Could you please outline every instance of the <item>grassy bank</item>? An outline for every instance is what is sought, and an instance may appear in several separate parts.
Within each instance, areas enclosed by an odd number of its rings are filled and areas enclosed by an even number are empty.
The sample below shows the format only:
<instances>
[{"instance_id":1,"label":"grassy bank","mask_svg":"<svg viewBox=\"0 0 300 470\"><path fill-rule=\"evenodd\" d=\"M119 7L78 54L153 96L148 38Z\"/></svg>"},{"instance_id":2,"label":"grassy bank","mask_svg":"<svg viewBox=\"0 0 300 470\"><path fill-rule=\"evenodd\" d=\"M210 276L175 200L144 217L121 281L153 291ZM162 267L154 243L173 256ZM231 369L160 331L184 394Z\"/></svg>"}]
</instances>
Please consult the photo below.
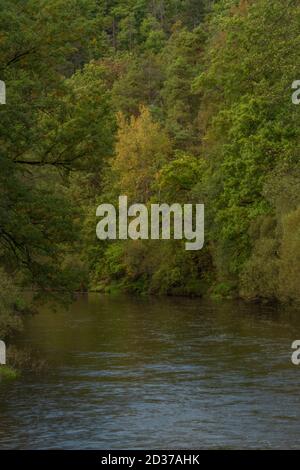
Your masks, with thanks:
<instances>
[{"instance_id":1,"label":"grassy bank","mask_svg":"<svg viewBox=\"0 0 300 470\"><path fill-rule=\"evenodd\" d=\"M20 371L17 370L12 367L4 365L3 365L1 366L0 367L0 381L5 380L14 380L18 378L20 374Z\"/></svg>"}]
</instances>

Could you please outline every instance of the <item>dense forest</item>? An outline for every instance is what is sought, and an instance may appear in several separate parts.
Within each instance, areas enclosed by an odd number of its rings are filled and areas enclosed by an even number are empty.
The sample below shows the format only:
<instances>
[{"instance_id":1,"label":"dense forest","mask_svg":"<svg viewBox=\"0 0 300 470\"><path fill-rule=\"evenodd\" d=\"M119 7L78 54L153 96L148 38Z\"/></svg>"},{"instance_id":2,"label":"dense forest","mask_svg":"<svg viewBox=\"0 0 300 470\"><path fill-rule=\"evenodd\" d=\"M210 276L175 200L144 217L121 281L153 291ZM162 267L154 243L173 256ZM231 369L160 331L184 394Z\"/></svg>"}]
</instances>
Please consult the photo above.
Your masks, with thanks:
<instances>
[{"instance_id":1,"label":"dense forest","mask_svg":"<svg viewBox=\"0 0 300 470\"><path fill-rule=\"evenodd\" d=\"M144 294L189 295L242 298L248 301L300 302L300 107L291 103L292 83L300 76L300 4L295 0L1 0L0 24L0 79L6 83L7 101L0 109L0 334L3 339L20 327L22 315L37 309L40 301L67 300L73 292L91 290L110 292L119 290ZM96 207L103 202L116 203L122 193L132 202L205 203L205 247L199 251L184 251L184 241L99 241L96 237Z\"/></svg>"}]
</instances>

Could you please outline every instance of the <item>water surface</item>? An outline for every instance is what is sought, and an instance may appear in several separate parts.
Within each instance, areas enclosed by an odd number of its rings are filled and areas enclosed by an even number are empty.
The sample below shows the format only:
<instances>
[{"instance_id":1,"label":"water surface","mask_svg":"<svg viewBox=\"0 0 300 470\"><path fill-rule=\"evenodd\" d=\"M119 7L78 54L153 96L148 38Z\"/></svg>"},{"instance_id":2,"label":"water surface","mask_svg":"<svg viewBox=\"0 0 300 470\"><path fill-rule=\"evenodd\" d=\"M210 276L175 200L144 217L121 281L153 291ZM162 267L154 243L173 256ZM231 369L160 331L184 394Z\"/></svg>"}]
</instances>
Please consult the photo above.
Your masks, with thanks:
<instances>
[{"instance_id":1,"label":"water surface","mask_svg":"<svg viewBox=\"0 0 300 470\"><path fill-rule=\"evenodd\" d=\"M39 315L27 319L25 330L18 340L18 344L36 349L52 365L47 373L41 376L25 375L14 383L0 383L0 449L179 449L300 448L300 395L299 388L300 368L291 364L291 343L300 337L300 314L296 312L285 312L268 307L229 302L219 304L195 299L113 297L96 295L79 298L68 311L45 309Z\"/></svg>"}]
</instances>

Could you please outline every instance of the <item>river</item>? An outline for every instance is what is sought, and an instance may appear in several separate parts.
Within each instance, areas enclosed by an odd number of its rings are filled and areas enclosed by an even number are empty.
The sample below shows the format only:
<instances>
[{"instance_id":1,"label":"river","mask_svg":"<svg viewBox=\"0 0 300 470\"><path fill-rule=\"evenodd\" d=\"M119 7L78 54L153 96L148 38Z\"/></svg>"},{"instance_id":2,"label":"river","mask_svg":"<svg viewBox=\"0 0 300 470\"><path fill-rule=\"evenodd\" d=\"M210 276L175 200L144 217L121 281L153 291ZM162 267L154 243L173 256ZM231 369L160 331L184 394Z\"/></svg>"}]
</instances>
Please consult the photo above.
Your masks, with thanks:
<instances>
[{"instance_id":1,"label":"river","mask_svg":"<svg viewBox=\"0 0 300 470\"><path fill-rule=\"evenodd\" d=\"M27 318L24 331L16 341L21 346L30 346L49 362L50 368L45 375L24 374L19 380L0 384L0 449L225 449L278 448L291 449L300 447L300 397L299 386L300 368L291 364L291 343L300 337L300 312L284 311L266 306L251 305L235 302L214 303L197 299L171 298L143 298L124 296L103 296L95 294L80 298L67 310L46 308L34 317Z\"/></svg>"}]
</instances>

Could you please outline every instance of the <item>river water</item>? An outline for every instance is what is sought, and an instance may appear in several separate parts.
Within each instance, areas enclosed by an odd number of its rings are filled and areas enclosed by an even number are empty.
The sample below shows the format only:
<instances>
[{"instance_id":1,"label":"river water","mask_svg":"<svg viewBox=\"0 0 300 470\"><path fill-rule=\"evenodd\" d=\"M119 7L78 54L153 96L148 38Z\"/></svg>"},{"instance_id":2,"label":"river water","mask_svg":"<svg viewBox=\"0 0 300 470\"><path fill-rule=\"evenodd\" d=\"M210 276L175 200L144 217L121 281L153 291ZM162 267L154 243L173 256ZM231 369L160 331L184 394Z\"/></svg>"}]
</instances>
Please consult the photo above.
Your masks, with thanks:
<instances>
[{"instance_id":1,"label":"river water","mask_svg":"<svg viewBox=\"0 0 300 470\"><path fill-rule=\"evenodd\" d=\"M291 364L291 343L300 337L300 312L276 310L269 307L230 302L214 303L195 299L173 298L138 298L123 296L110 297L95 295L79 298L68 311L46 309L38 315L27 319L24 332L17 340L20 346L30 346L49 362L50 367L47 373L39 376L27 374L13 382L0 383L0 449L203 449L300 448L300 368Z\"/></svg>"}]
</instances>

